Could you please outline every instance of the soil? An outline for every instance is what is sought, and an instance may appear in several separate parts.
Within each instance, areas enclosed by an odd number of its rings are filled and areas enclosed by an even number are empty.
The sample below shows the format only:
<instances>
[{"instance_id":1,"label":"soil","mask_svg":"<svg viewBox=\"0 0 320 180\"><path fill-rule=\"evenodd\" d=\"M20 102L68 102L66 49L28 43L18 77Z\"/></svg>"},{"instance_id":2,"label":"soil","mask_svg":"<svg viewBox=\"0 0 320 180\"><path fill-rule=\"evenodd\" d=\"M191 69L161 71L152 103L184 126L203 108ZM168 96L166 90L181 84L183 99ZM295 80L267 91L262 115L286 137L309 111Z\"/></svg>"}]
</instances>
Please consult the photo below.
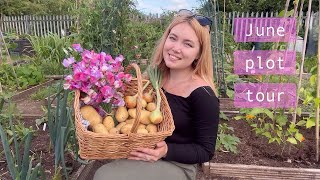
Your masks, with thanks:
<instances>
[{"instance_id":1,"label":"soil","mask_svg":"<svg viewBox=\"0 0 320 180\"><path fill-rule=\"evenodd\" d=\"M217 151L211 162L238 164L259 165L277 167L290 167L313 168L320 168L320 164L315 161L315 147L314 128L300 130L306 140L299 146L291 146L291 150L289 152L289 147L284 147L275 143L269 144L266 138L260 136L256 136L248 124L244 121L231 120L226 122L229 126L234 128L234 133L241 141L238 145L238 153L234 154L230 152L225 152ZM39 130L35 125L36 116L40 116L44 113L41 110L41 105L45 105L45 101L35 101L29 98L31 96L27 96L22 100L17 101L18 109L22 112L23 120L26 127L32 126L36 133L33 135L31 153L35 156L34 165L41 159L42 167L44 167L47 179L51 179L54 173L54 162L53 151L49 152L49 142L50 142L48 130L42 132L42 125ZM11 179L6 166L4 154L0 154L0 179ZM67 166L71 168L70 174L75 173L80 166L80 163L74 160L69 153L65 155ZM219 102L223 105L220 110L235 110L232 106L231 100L221 100L226 103ZM205 176L203 172L199 169L198 175L197 179L219 179L219 177L210 176ZM24 117L23 114L34 114L35 116ZM0 150L3 150L2 145L0 145Z\"/></svg>"},{"instance_id":2,"label":"soil","mask_svg":"<svg viewBox=\"0 0 320 180\"><path fill-rule=\"evenodd\" d=\"M314 128L308 129L300 129L300 131L306 139L300 144L295 146L285 146L274 143L269 144L267 139L261 136L257 136L251 128L246 122L241 120L237 121L236 120L232 120L228 122L229 126L234 128L234 133L241 141L238 145L238 153L234 154L229 152L225 152L217 151L214 157L211 162L225 163L236 164L259 165L277 167L307 168L320 168L320 163L316 162L316 156L315 137L315 132Z\"/></svg>"},{"instance_id":3,"label":"soil","mask_svg":"<svg viewBox=\"0 0 320 180\"><path fill-rule=\"evenodd\" d=\"M45 171L46 179L52 179L52 178L54 174L54 153L52 149L50 151L49 146L50 139L48 129L44 130L43 132L42 127L44 126L38 127L42 129L38 129L35 125L35 119L31 119L27 118L23 120L25 127L29 127L32 126L33 130L37 130L36 131L33 135L31 145L30 155L34 155L33 166L35 166L41 159L41 164ZM0 179L4 180L8 180L12 179L7 168L7 163L2 163L6 161L4 153L0 155ZM70 153L66 153L65 158L66 166L71 169L70 174L70 176L77 171L81 164L73 159L73 158ZM0 150L2 150L2 143L0 146Z\"/></svg>"},{"instance_id":4,"label":"soil","mask_svg":"<svg viewBox=\"0 0 320 180\"><path fill-rule=\"evenodd\" d=\"M46 179L52 179L54 172L54 153L52 149L49 149L49 144L50 140L48 128L44 131L42 129L43 125L36 127L35 119L40 118L45 115L41 107L42 106L47 106L47 102L44 100L41 101L33 100L29 96L38 89L36 89L31 91L26 95L17 98L12 102L16 104L20 114L22 118L21 121L26 128L32 126L32 129L36 131L33 133L30 155L34 155L33 166L35 166L41 159L41 164L45 171ZM3 150L2 143L0 143L0 180L8 180L12 179L8 170L4 153L1 151ZM69 153L65 153L65 160L67 168L70 169L69 173L70 177L77 171L81 164L73 159L72 155Z\"/></svg>"}]
</instances>

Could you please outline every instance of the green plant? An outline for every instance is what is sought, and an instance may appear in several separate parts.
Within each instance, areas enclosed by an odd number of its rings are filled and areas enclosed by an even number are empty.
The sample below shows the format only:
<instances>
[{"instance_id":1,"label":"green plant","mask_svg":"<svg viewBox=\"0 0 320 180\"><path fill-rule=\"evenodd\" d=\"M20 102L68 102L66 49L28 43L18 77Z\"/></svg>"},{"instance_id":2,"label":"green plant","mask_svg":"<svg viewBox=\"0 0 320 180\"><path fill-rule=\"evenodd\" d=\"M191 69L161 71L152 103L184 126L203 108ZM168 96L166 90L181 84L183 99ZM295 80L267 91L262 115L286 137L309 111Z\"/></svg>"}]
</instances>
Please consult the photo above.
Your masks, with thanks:
<instances>
[{"instance_id":1,"label":"green plant","mask_svg":"<svg viewBox=\"0 0 320 180\"><path fill-rule=\"evenodd\" d=\"M54 85L40 89L36 92L31 95L31 99L36 100L43 100L47 97L49 96L47 95L51 93L49 92L53 92L55 91L57 87L56 88L56 84Z\"/></svg>"},{"instance_id":2,"label":"green plant","mask_svg":"<svg viewBox=\"0 0 320 180\"><path fill-rule=\"evenodd\" d=\"M24 89L30 86L35 85L39 83L44 81L44 77L42 71L40 71L38 67L32 64L30 64L19 66L13 66L9 64L1 64L0 67L0 80L4 90L7 91L13 91L17 89Z\"/></svg>"},{"instance_id":3,"label":"green plant","mask_svg":"<svg viewBox=\"0 0 320 180\"><path fill-rule=\"evenodd\" d=\"M124 39L127 29L127 25L129 22L129 13L131 12L133 3L131 0L124 0L120 1L110 0L95 0L88 2L84 1L81 5L81 7L78 12L78 14L81 20L80 23L79 35L81 40L84 43L81 43L85 49L93 49L97 52L105 52L114 56L120 53L125 53L123 48L126 39Z\"/></svg>"},{"instance_id":4,"label":"green plant","mask_svg":"<svg viewBox=\"0 0 320 180\"><path fill-rule=\"evenodd\" d=\"M241 115L234 117L237 121L241 119L247 121L253 129L257 135L266 137L269 143L277 142L280 146L281 145L285 146L288 142L292 144L296 144L300 143L304 140L303 136L299 131L298 126L302 124L299 123L295 124L289 121L288 122L288 117L283 109L278 109L271 111L265 108L258 108L246 109L244 108L240 110Z\"/></svg>"},{"instance_id":5,"label":"green plant","mask_svg":"<svg viewBox=\"0 0 320 180\"><path fill-rule=\"evenodd\" d=\"M26 65L17 67L16 71L19 84L19 86L23 89L28 88L26 87L32 86L44 81L44 76L42 72L42 71L39 70L38 67L32 64L30 64Z\"/></svg>"},{"instance_id":6,"label":"green plant","mask_svg":"<svg viewBox=\"0 0 320 180\"><path fill-rule=\"evenodd\" d=\"M11 115L9 119L11 129L13 136L14 146L14 150L11 152L8 138L0 122L0 133L2 144L4 151L8 168L12 179L19 180L28 180L39 179L41 176L41 179L45 179L44 171L42 167L41 166L41 162L39 163L34 167L32 167L33 157L32 155L30 160L30 151L32 135L32 132L27 130L24 137L22 138L20 143L18 143L18 140L17 135L14 129L12 121L12 117ZM22 145L23 144L24 144L22 158L20 155L20 149Z\"/></svg>"},{"instance_id":7,"label":"green plant","mask_svg":"<svg viewBox=\"0 0 320 180\"><path fill-rule=\"evenodd\" d=\"M65 153L67 144L69 139L73 141L74 135L74 128L72 116L72 109L68 107L67 103L68 97L70 91L63 89L61 83L57 89L57 93L56 96L57 104L54 110L51 105L52 101L49 94L48 99L47 113L48 117L48 125L51 143L53 146L55 161L55 170L54 179L60 179L61 177L60 171L62 168L65 178L68 179L68 175L67 168L65 163L64 154Z\"/></svg>"},{"instance_id":8,"label":"green plant","mask_svg":"<svg viewBox=\"0 0 320 180\"><path fill-rule=\"evenodd\" d=\"M240 139L233 134L234 130L231 126L230 128L226 123L221 124L220 122L217 138L216 149L224 152L228 152L237 153L237 146L239 142L240 144Z\"/></svg>"},{"instance_id":9,"label":"green plant","mask_svg":"<svg viewBox=\"0 0 320 180\"><path fill-rule=\"evenodd\" d=\"M32 45L32 47L35 53L35 57L33 59L35 66L40 67L43 73L46 74L63 74L63 70L62 61L65 58L67 50L73 43L77 37L77 36L78 35L74 34L67 36L59 37L59 35L51 33L49 33L49 34L43 37L38 36L34 36L28 35L28 39Z\"/></svg>"}]
</instances>

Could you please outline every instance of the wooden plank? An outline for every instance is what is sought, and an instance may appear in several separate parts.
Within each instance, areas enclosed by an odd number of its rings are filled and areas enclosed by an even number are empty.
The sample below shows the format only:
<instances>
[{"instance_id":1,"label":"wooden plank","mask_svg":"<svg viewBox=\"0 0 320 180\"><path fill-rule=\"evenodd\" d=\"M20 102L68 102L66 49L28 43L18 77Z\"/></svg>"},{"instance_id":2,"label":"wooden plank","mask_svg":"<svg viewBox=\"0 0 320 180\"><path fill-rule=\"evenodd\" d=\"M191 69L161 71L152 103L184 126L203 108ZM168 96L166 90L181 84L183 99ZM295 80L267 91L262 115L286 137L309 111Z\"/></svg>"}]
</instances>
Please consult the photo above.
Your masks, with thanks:
<instances>
[{"instance_id":1,"label":"wooden plank","mask_svg":"<svg viewBox=\"0 0 320 180\"><path fill-rule=\"evenodd\" d=\"M17 26L16 28L18 36L19 35L21 35L21 31L20 24L21 26L20 17L18 16L16 16Z\"/></svg>"},{"instance_id":2,"label":"wooden plank","mask_svg":"<svg viewBox=\"0 0 320 180\"><path fill-rule=\"evenodd\" d=\"M24 23L23 16L19 16L20 32L20 35L25 33L23 33Z\"/></svg>"},{"instance_id":3,"label":"wooden plank","mask_svg":"<svg viewBox=\"0 0 320 180\"><path fill-rule=\"evenodd\" d=\"M30 30L30 25L29 16L27 15L23 17L25 18L24 19L25 23L24 22L25 28L24 26L25 30L24 33L27 34L29 34Z\"/></svg>"},{"instance_id":4,"label":"wooden plank","mask_svg":"<svg viewBox=\"0 0 320 180\"><path fill-rule=\"evenodd\" d=\"M234 35L234 24L235 12L233 12L232 15L232 23L231 21L232 25L231 30L232 35Z\"/></svg>"},{"instance_id":5,"label":"wooden plank","mask_svg":"<svg viewBox=\"0 0 320 180\"><path fill-rule=\"evenodd\" d=\"M56 22L57 17L56 16L52 16L53 20L53 29L52 33L56 33L57 32L56 30L56 26L57 20Z\"/></svg>"},{"instance_id":6,"label":"wooden plank","mask_svg":"<svg viewBox=\"0 0 320 180\"><path fill-rule=\"evenodd\" d=\"M14 17L15 21L15 28L16 34L19 34L19 29L18 28L19 24L18 20L18 16L16 16Z\"/></svg>"},{"instance_id":7,"label":"wooden plank","mask_svg":"<svg viewBox=\"0 0 320 180\"><path fill-rule=\"evenodd\" d=\"M64 32L64 35L62 36L67 36L67 29L68 29L66 25L66 20L67 22L66 17L66 15L61 16L63 17L63 28L62 28Z\"/></svg>"},{"instance_id":8,"label":"wooden plank","mask_svg":"<svg viewBox=\"0 0 320 180\"><path fill-rule=\"evenodd\" d=\"M2 31L4 31L4 27L3 16L0 16L0 31L4 32Z\"/></svg>"},{"instance_id":9,"label":"wooden plank","mask_svg":"<svg viewBox=\"0 0 320 180\"><path fill-rule=\"evenodd\" d=\"M20 19L21 23L20 21L21 25L21 34L25 34L25 23L24 16L20 16Z\"/></svg>"},{"instance_id":10,"label":"wooden plank","mask_svg":"<svg viewBox=\"0 0 320 180\"><path fill-rule=\"evenodd\" d=\"M68 30L69 30L71 22L70 24L70 21L71 17L69 16L67 16L66 21L67 19L67 24Z\"/></svg>"},{"instance_id":11,"label":"wooden plank","mask_svg":"<svg viewBox=\"0 0 320 180\"><path fill-rule=\"evenodd\" d=\"M42 37L45 36L46 33L44 32L46 31L45 28L45 21L44 17L46 16L41 15L43 16L39 16L40 20L39 23L40 21L40 33Z\"/></svg>"},{"instance_id":12,"label":"wooden plank","mask_svg":"<svg viewBox=\"0 0 320 180\"><path fill-rule=\"evenodd\" d=\"M8 17L9 23L9 31L11 32L13 28L13 24L12 17Z\"/></svg>"},{"instance_id":13,"label":"wooden plank","mask_svg":"<svg viewBox=\"0 0 320 180\"><path fill-rule=\"evenodd\" d=\"M36 27L36 23L35 16L31 16L31 20L33 24L33 35L37 36L37 34L36 29L37 31Z\"/></svg>"},{"instance_id":14,"label":"wooden plank","mask_svg":"<svg viewBox=\"0 0 320 180\"><path fill-rule=\"evenodd\" d=\"M32 87L18 93L14 95L13 95L11 99L14 101L18 101L24 98L34 92L35 92L41 88L46 87L47 87L55 82L55 80L54 79L51 79L47 80L47 81L43 83Z\"/></svg>"},{"instance_id":15,"label":"wooden plank","mask_svg":"<svg viewBox=\"0 0 320 180\"><path fill-rule=\"evenodd\" d=\"M53 28L52 19L52 15L50 15L49 17L48 15L49 21L49 27L50 25L49 30L51 32L53 32Z\"/></svg>"},{"instance_id":16,"label":"wooden plank","mask_svg":"<svg viewBox=\"0 0 320 180\"><path fill-rule=\"evenodd\" d=\"M297 168L274 167L265 166L249 165L237 164L215 163L208 163L207 166L209 166L211 176L227 177L236 178L250 179L265 180L270 179L274 180L283 179L297 180L312 179L320 179L320 169Z\"/></svg>"},{"instance_id":17,"label":"wooden plank","mask_svg":"<svg viewBox=\"0 0 320 180\"><path fill-rule=\"evenodd\" d=\"M62 31L60 30L63 30L63 26L62 22L63 20L61 15L59 15L59 36L62 37L63 35L62 36Z\"/></svg>"}]
</instances>

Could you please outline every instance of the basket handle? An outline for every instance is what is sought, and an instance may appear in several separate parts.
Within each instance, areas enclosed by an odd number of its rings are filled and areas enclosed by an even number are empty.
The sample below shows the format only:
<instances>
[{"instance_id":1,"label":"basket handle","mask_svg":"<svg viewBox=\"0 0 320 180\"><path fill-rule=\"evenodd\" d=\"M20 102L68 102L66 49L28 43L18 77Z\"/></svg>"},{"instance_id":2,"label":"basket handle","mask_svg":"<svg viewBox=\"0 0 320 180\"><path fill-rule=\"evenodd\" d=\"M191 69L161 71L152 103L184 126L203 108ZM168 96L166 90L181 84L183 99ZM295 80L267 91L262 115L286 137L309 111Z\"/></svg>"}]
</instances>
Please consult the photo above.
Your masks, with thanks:
<instances>
[{"instance_id":1,"label":"basket handle","mask_svg":"<svg viewBox=\"0 0 320 180\"><path fill-rule=\"evenodd\" d=\"M143 87L141 71L139 67L136 63L132 63L126 67L126 72L128 73L131 68L134 68L136 72L137 80L137 88L138 90L137 95L138 93L137 97L136 114L136 118L131 129L131 133L136 133L138 128L138 126L140 122L141 113L142 109L142 105L141 101L142 99Z\"/></svg>"}]
</instances>

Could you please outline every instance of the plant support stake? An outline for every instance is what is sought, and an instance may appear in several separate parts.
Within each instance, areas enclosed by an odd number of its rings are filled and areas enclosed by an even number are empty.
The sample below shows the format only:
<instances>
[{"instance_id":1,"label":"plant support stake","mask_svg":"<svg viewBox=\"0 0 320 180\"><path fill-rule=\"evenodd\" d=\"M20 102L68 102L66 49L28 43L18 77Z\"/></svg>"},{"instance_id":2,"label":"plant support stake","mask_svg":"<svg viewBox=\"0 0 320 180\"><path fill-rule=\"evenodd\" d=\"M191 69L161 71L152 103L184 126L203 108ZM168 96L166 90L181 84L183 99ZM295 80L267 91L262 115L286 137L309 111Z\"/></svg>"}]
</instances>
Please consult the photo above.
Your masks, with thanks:
<instances>
[{"instance_id":1,"label":"plant support stake","mask_svg":"<svg viewBox=\"0 0 320 180\"><path fill-rule=\"evenodd\" d=\"M303 70L304 60L305 60L306 48L307 39L308 37L309 25L311 13L311 10L312 0L309 0L307 15L307 17L305 25L304 43L303 45L302 58L300 68L299 76L299 80L297 88L297 92L300 90L301 86ZM298 92L297 94L295 107L294 110L292 123L296 123L297 108L299 99L299 94Z\"/></svg>"},{"instance_id":2,"label":"plant support stake","mask_svg":"<svg viewBox=\"0 0 320 180\"><path fill-rule=\"evenodd\" d=\"M320 62L320 28L318 28L318 55L317 72L317 98L319 98L320 94ZM316 160L319 161L319 105L317 105L316 112L316 144ZM320 27L320 5L319 7L318 16L318 21Z\"/></svg>"}]
</instances>

